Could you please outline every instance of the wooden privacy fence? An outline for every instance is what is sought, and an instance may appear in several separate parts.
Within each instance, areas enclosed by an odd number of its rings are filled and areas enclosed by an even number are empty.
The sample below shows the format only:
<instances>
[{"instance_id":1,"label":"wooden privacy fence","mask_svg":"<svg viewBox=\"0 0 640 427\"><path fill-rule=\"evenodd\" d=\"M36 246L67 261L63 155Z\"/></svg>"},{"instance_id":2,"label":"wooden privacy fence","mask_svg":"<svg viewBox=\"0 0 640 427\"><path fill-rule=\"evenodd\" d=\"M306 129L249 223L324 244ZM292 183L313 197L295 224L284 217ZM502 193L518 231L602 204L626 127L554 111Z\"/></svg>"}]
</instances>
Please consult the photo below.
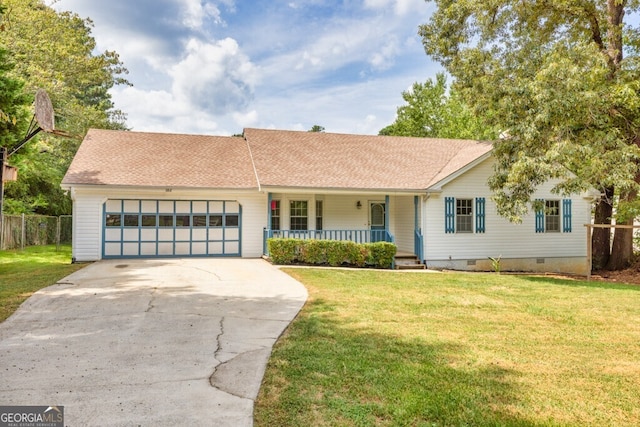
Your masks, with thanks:
<instances>
[{"instance_id":1,"label":"wooden privacy fence","mask_svg":"<svg viewBox=\"0 0 640 427\"><path fill-rule=\"evenodd\" d=\"M23 215L2 215L0 235L0 250L13 249L21 249L27 246L62 244L70 244L72 237L72 215L53 216L29 215L21 214Z\"/></svg>"}]
</instances>

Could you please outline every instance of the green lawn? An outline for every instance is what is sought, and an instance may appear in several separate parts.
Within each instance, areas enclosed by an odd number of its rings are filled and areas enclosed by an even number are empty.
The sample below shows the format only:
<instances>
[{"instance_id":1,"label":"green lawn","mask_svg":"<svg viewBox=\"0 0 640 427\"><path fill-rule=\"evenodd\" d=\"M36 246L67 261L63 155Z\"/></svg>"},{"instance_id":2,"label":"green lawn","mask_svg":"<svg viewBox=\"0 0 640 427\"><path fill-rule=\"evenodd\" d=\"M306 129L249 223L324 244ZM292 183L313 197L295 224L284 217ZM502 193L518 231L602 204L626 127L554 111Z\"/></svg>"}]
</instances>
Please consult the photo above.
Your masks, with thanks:
<instances>
[{"instance_id":1,"label":"green lawn","mask_svg":"<svg viewBox=\"0 0 640 427\"><path fill-rule=\"evenodd\" d=\"M255 426L496 426L640 426L640 287L539 277L487 274L421 274L363 270L287 269L288 273L305 284L311 296L302 312L275 346L255 408Z\"/></svg>"},{"instance_id":2,"label":"green lawn","mask_svg":"<svg viewBox=\"0 0 640 427\"><path fill-rule=\"evenodd\" d=\"M60 251L56 251L55 245L52 246L38 246L28 247L23 250L0 251L0 323L9 317L19 306L25 300L39 289L52 285L62 278L83 267L83 264L71 264L71 246L61 246Z\"/></svg>"}]
</instances>

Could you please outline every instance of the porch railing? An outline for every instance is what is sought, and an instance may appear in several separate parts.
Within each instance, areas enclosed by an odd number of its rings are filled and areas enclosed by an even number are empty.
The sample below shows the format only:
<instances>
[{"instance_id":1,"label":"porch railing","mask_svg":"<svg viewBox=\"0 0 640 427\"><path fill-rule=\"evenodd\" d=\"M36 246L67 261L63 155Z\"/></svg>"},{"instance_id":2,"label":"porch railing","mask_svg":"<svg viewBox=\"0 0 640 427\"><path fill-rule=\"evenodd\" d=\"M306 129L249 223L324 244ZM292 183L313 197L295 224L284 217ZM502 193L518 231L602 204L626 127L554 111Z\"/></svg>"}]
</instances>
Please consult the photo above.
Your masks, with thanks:
<instances>
[{"instance_id":1,"label":"porch railing","mask_svg":"<svg viewBox=\"0 0 640 427\"><path fill-rule=\"evenodd\" d=\"M264 228L263 251L264 254L268 256L267 239L272 238L291 238L304 239L327 240L335 240L352 241L356 243L369 243L381 241L394 243L394 237L386 230L372 230L368 229L364 230L275 230Z\"/></svg>"}]
</instances>

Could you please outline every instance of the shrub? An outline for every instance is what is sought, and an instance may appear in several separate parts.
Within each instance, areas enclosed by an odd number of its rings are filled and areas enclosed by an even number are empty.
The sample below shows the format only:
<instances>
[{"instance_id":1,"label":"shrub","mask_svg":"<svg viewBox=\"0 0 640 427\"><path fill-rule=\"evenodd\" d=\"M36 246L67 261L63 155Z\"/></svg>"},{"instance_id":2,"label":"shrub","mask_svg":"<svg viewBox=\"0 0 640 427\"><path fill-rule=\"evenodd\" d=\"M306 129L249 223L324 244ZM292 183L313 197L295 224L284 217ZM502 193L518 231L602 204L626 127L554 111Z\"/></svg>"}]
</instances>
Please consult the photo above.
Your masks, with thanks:
<instances>
[{"instance_id":1,"label":"shrub","mask_svg":"<svg viewBox=\"0 0 640 427\"><path fill-rule=\"evenodd\" d=\"M367 264L383 268L390 268L393 264L394 258L397 251L397 247L394 244L386 242L376 242L367 244L368 252Z\"/></svg>"},{"instance_id":2,"label":"shrub","mask_svg":"<svg viewBox=\"0 0 640 427\"><path fill-rule=\"evenodd\" d=\"M347 248L347 243L352 243L354 242L338 241L331 241L332 244L327 254L327 258L329 265L334 266L339 266L346 262L346 263L351 264L351 263L348 257L349 255Z\"/></svg>"},{"instance_id":3,"label":"shrub","mask_svg":"<svg viewBox=\"0 0 640 427\"><path fill-rule=\"evenodd\" d=\"M369 265L377 267L388 268L392 266L397 247L393 244L386 242L380 242L368 244L360 244L350 241L310 240L282 238L272 238L267 241L270 257L275 264L289 264L299 261L307 264L318 265L328 264L332 266L338 266L345 263L359 267Z\"/></svg>"},{"instance_id":4,"label":"shrub","mask_svg":"<svg viewBox=\"0 0 640 427\"><path fill-rule=\"evenodd\" d=\"M274 263L279 264L290 264L297 260L300 244L301 246L302 239L280 238L271 238L267 240L268 249L270 256Z\"/></svg>"},{"instance_id":5,"label":"shrub","mask_svg":"<svg viewBox=\"0 0 640 427\"><path fill-rule=\"evenodd\" d=\"M345 242L345 252L350 263L359 267L364 267L366 264L366 262L368 251L364 244L357 244L353 242Z\"/></svg>"},{"instance_id":6,"label":"shrub","mask_svg":"<svg viewBox=\"0 0 640 427\"><path fill-rule=\"evenodd\" d=\"M308 240L310 241L305 241L300 249L301 261L305 263L319 265L326 264L328 261L327 257L327 253L330 249L330 245L331 241L325 240Z\"/></svg>"}]
</instances>

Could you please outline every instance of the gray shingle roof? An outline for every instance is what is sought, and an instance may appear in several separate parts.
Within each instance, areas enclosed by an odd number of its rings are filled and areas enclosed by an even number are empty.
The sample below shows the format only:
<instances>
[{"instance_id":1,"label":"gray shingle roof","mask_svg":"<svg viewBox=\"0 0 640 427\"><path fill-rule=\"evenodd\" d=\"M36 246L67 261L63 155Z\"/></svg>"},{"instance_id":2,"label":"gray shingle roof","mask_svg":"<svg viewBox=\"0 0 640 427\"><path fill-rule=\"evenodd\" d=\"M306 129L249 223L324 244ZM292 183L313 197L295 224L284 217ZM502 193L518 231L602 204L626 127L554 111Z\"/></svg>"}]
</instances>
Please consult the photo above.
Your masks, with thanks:
<instances>
[{"instance_id":1,"label":"gray shingle roof","mask_svg":"<svg viewBox=\"0 0 640 427\"><path fill-rule=\"evenodd\" d=\"M273 187L317 188L347 190L424 190L490 152L492 144L479 141L356 135L276 130L245 129L244 138L99 130L92 129L88 133L63 180L63 185L86 184L242 189L258 188L258 177L260 186Z\"/></svg>"}]
</instances>

